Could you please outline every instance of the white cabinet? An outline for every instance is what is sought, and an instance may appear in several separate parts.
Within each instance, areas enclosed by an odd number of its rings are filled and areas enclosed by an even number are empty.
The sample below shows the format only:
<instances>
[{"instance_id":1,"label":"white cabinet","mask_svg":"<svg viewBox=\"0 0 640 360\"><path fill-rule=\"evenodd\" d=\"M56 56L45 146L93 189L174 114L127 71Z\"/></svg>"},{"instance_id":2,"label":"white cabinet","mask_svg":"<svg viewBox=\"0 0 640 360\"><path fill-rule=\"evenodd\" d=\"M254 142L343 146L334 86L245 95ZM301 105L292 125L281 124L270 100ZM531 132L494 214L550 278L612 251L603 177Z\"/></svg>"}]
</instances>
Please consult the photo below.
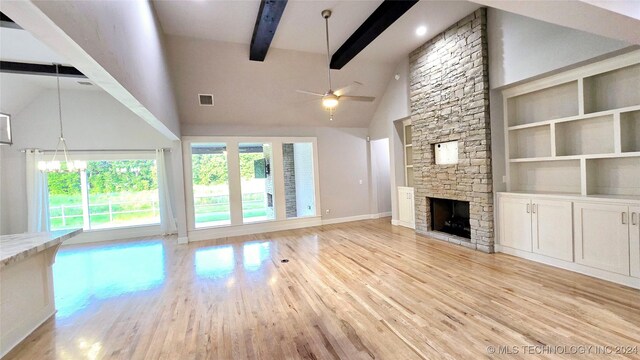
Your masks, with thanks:
<instances>
[{"instance_id":1,"label":"white cabinet","mask_svg":"<svg viewBox=\"0 0 640 360\"><path fill-rule=\"evenodd\" d=\"M398 223L399 225L415 229L415 218L414 195L414 189L411 187L398 187L398 200L399 206L398 208L399 212L399 216Z\"/></svg>"},{"instance_id":2,"label":"white cabinet","mask_svg":"<svg viewBox=\"0 0 640 360\"><path fill-rule=\"evenodd\" d=\"M499 204L500 234L500 245L523 251L531 252L568 261L573 261L572 207L571 201L542 199L518 196L501 196Z\"/></svg>"},{"instance_id":3,"label":"white cabinet","mask_svg":"<svg viewBox=\"0 0 640 360\"><path fill-rule=\"evenodd\" d=\"M624 205L581 202L574 202L575 249L575 262L584 265L625 275L630 275L629 230L629 207Z\"/></svg>"},{"instance_id":4,"label":"white cabinet","mask_svg":"<svg viewBox=\"0 0 640 360\"><path fill-rule=\"evenodd\" d=\"M572 203L569 201L563 201L543 199L532 199L532 226L533 252L567 261L573 261Z\"/></svg>"},{"instance_id":5,"label":"white cabinet","mask_svg":"<svg viewBox=\"0 0 640 360\"><path fill-rule=\"evenodd\" d=\"M631 216L630 225L629 232L630 230L630 272L631 276L640 278L640 205L635 207L630 207L630 212Z\"/></svg>"},{"instance_id":6,"label":"white cabinet","mask_svg":"<svg viewBox=\"0 0 640 360\"><path fill-rule=\"evenodd\" d=\"M532 251L531 230L532 228L531 223L532 219L531 214L531 202L529 198L513 197L501 197L499 205L500 233L500 245L520 250L528 251Z\"/></svg>"}]
</instances>

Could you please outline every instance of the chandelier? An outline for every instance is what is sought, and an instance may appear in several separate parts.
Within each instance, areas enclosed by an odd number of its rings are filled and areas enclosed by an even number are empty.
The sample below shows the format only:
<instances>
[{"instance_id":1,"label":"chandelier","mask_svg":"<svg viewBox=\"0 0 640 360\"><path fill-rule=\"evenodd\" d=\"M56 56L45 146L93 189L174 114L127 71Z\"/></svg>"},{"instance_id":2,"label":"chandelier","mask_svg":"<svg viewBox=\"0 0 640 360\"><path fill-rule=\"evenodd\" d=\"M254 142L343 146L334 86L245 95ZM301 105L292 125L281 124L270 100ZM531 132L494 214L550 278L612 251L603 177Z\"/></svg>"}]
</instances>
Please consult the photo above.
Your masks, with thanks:
<instances>
[{"instance_id":1,"label":"chandelier","mask_svg":"<svg viewBox=\"0 0 640 360\"><path fill-rule=\"evenodd\" d=\"M63 132L63 127L61 103L60 87L59 64L55 64L56 71L58 106L58 110L60 130L60 135L53 157L50 161L38 161L38 169L44 172L74 172L86 170L87 166L86 161L81 161L77 160L73 161L69 157L67 144ZM58 154L60 151L63 155L63 161L57 160Z\"/></svg>"}]
</instances>

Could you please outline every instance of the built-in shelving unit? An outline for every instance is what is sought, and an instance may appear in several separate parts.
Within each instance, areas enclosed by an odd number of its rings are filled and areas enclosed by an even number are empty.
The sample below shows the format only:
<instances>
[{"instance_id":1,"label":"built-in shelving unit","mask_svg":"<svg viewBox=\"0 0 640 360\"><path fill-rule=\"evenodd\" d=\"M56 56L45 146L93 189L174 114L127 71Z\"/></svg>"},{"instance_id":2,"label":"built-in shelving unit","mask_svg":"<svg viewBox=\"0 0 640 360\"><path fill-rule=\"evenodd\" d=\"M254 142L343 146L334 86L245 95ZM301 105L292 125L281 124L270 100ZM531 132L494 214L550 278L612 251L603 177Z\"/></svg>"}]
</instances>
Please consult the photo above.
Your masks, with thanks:
<instances>
[{"instance_id":1,"label":"built-in shelving unit","mask_svg":"<svg viewBox=\"0 0 640 360\"><path fill-rule=\"evenodd\" d=\"M547 78L538 80L503 91L504 103L506 147L507 189L511 192L524 192L620 198L621 197L637 198L640 194L640 51L634 51L621 56L589 65Z\"/></svg>"},{"instance_id":2,"label":"built-in shelving unit","mask_svg":"<svg viewBox=\"0 0 640 360\"><path fill-rule=\"evenodd\" d=\"M412 120L408 119L403 122L403 133L404 155L405 179L405 185L408 187L414 187L413 162L413 153L412 134L412 130L411 121Z\"/></svg>"}]
</instances>

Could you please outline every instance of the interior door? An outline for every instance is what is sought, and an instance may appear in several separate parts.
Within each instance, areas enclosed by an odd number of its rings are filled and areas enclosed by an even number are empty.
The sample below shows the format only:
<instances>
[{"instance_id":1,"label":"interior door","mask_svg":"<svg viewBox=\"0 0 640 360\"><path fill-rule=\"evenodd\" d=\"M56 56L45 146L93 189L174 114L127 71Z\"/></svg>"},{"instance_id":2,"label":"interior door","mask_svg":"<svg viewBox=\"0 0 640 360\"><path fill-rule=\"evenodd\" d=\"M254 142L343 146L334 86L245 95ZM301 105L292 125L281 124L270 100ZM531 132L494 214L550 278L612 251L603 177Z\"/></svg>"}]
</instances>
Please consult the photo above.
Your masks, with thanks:
<instances>
[{"instance_id":1,"label":"interior door","mask_svg":"<svg viewBox=\"0 0 640 360\"><path fill-rule=\"evenodd\" d=\"M501 196L499 204L500 234L500 244L507 247L532 252L532 229L531 204L530 199L526 198Z\"/></svg>"},{"instance_id":2,"label":"interior door","mask_svg":"<svg viewBox=\"0 0 640 360\"><path fill-rule=\"evenodd\" d=\"M532 240L533 238L533 252L544 255L567 261L573 261L573 244L572 205L572 201L564 201L541 199L533 199L531 208L533 219Z\"/></svg>"},{"instance_id":3,"label":"interior door","mask_svg":"<svg viewBox=\"0 0 640 360\"><path fill-rule=\"evenodd\" d=\"M581 264L625 275L630 275L629 242L629 215L627 206L614 204L588 203L574 202L575 249L575 262Z\"/></svg>"}]
</instances>

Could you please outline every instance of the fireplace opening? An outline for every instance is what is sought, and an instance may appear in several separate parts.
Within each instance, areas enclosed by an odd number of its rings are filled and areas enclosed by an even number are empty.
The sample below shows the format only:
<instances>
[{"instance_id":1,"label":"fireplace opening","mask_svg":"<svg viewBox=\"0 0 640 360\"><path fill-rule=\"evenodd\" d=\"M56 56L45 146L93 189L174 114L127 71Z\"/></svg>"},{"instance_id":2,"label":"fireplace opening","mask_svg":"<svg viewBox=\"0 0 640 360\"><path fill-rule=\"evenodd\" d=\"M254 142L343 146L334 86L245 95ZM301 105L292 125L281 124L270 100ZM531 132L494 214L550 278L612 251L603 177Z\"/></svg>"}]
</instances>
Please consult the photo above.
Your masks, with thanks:
<instances>
[{"instance_id":1,"label":"fireplace opening","mask_svg":"<svg viewBox=\"0 0 640 360\"><path fill-rule=\"evenodd\" d=\"M471 238L470 225L470 221L469 202L446 199L430 198L431 222L432 230L443 232L469 239Z\"/></svg>"}]
</instances>

